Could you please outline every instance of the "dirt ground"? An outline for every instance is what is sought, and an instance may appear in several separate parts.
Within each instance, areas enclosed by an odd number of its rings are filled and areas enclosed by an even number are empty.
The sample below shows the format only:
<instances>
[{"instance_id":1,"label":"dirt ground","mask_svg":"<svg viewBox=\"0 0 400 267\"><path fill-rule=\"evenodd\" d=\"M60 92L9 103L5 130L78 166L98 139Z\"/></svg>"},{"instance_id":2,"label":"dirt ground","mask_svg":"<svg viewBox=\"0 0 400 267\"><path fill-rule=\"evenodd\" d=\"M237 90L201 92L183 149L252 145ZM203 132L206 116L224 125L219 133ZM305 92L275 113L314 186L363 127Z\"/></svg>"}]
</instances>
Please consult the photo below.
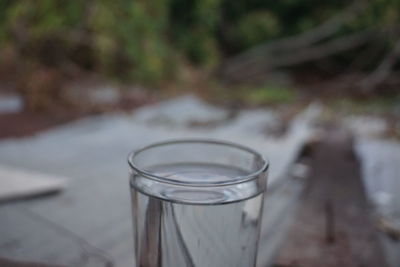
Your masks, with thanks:
<instances>
[{"instance_id":1,"label":"dirt ground","mask_svg":"<svg viewBox=\"0 0 400 267\"><path fill-rule=\"evenodd\" d=\"M24 109L18 112L6 113L0 113L0 139L9 138L15 138L29 136L53 127L67 123L87 116L111 112L122 111L131 111L143 105L153 102L154 98L147 96L138 98L130 95L126 95L121 97L117 103L98 105L86 105L83 103L79 103L87 108L77 108L75 109L71 108L62 110L35 112Z\"/></svg>"},{"instance_id":2,"label":"dirt ground","mask_svg":"<svg viewBox=\"0 0 400 267\"><path fill-rule=\"evenodd\" d=\"M74 120L83 116L83 114L65 114L57 116L52 116L48 114L38 114L24 111L19 113L0 114L0 139L7 138L28 136L55 126Z\"/></svg>"}]
</instances>

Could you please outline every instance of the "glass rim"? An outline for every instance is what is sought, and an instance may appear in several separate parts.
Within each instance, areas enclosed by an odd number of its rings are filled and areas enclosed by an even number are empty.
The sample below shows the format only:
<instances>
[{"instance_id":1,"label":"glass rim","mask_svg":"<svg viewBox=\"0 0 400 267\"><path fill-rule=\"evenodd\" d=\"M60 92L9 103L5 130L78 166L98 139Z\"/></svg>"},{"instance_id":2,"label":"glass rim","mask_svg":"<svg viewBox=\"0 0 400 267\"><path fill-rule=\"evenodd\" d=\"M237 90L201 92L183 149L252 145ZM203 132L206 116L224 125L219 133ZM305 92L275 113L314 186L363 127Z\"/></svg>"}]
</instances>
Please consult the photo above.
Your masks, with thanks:
<instances>
[{"instance_id":1,"label":"glass rim","mask_svg":"<svg viewBox=\"0 0 400 267\"><path fill-rule=\"evenodd\" d=\"M170 140L159 142L154 143L142 147L129 153L128 158L128 163L132 170L136 172L140 175L144 177L158 182L170 184L183 186L202 187L214 187L231 185L238 184L250 181L257 178L261 174L267 171L269 167L269 161L261 154L255 150L246 146L241 145L233 142L211 139L196 138L194 139L180 139ZM211 144L223 146L236 148L240 150L248 152L258 157L262 160L262 166L256 170L247 175L238 176L234 176L230 179L226 181L212 182L204 183L183 181L179 181L162 176L157 175L150 172L146 170L135 164L134 159L136 156L145 151L153 148L170 145L174 145L175 144Z\"/></svg>"}]
</instances>

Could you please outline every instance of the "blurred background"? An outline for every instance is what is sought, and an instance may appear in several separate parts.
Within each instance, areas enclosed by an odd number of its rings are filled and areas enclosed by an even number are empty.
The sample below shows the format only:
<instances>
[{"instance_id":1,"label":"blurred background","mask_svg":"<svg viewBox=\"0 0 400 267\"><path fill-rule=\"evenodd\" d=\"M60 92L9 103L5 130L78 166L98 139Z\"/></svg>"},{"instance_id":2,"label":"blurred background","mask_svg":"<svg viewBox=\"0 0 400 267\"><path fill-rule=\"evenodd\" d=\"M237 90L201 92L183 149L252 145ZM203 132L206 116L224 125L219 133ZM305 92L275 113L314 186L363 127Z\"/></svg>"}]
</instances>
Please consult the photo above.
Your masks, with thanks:
<instances>
[{"instance_id":1,"label":"blurred background","mask_svg":"<svg viewBox=\"0 0 400 267\"><path fill-rule=\"evenodd\" d=\"M16 93L21 96L23 108L32 112L64 113L88 112L102 108L92 106L90 96L82 97L89 89L108 87L119 92L98 93L97 98L116 102L117 107L131 108L153 97L162 97L190 91L194 92L222 104L257 105L294 102L317 97L328 97L328 102L341 105L388 108L398 99L399 14L399 2L395 0L353 1L314 1L288 0L271 3L263 1L224 1L218 0L196 1L100 1L19 1L3 0L0 7L0 34L1 54L0 71L1 91Z\"/></svg>"},{"instance_id":2,"label":"blurred background","mask_svg":"<svg viewBox=\"0 0 400 267\"><path fill-rule=\"evenodd\" d=\"M391 237L384 244L387 261L393 266L399 266L400 214L399 179L400 143L400 0L317 1L293 0L270 1L250 0L181 0L155 1L135 0L37 1L1 0L0 8L0 163L5 166L24 169L24 173L3 172L3 176L29 177L33 171L56 177L63 176L71 187L61 195L13 202L14 194L6 195L4 203L0 205L4 237L0 236L0 256L31 261L100 266L129 266L132 244L128 240L126 246L118 245L117 239L130 236L130 223L125 223L108 237L109 241L95 239L105 228L130 216L128 205L122 209L114 208L122 203L129 203L127 188L120 187L126 177L125 157L129 150L154 141L173 137L202 136L226 139L271 151L274 182L296 170L294 176L307 176L304 165L298 166L310 145L325 139L338 129L343 130L332 139L344 135L355 144L343 142L354 151L360 162L362 186L377 218L373 224ZM113 207L106 211L99 209L99 204L87 199L89 185L96 180L110 183L107 188L99 183L99 198ZM287 205L276 210L277 214L285 214L295 201L277 189L277 194L270 197ZM80 238L85 239L85 249L92 252L81 257L73 242ZM32 249L52 239L63 240L57 248ZM269 249L259 266L271 265L275 248ZM46 237L16 234L29 231L23 225L28 225ZM93 218L110 217L109 221L84 219L89 209L94 213ZM39 217L55 226L52 233L39 222ZM107 175L122 177L112 185ZM64 189L63 184L50 184L49 188ZM301 198L301 192L290 185L293 194ZM56 230L61 225L68 233ZM21 163L21 154L28 160ZM56 251L71 251L65 255ZM21 221L18 227L13 221ZM105 257L101 251L109 252Z\"/></svg>"}]
</instances>

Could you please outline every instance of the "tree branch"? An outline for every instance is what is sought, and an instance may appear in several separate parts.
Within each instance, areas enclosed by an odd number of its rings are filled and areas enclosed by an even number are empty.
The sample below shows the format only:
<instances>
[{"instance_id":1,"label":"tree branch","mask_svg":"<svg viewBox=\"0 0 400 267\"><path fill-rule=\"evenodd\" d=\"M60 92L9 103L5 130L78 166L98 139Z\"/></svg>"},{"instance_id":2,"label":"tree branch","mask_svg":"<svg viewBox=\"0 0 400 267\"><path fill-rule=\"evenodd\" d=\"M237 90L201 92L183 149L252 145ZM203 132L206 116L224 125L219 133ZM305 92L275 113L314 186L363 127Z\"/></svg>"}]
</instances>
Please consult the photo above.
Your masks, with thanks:
<instances>
[{"instance_id":1,"label":"tree branch","mask_svg":"<svg viewBox=\"0 0 400 267\"><path fill-rule=\"evenodd\" d=\"M288 52L281 54L279 53L257 58L251 62L239 65L232 68L227 68L225 74L229 77L235 77L234 80L241 80L253 78L266 72L281 67L290 66L324 58L332 55L358 47L377 37L377 31L369 29L365 31L352 34L332 40L326 43Z\"/></svg>"},{"instance_id":2,"label":"tree branch","mask_svg":"<svg viewBox=\"0 0 400 267\"><path fill-rule=\"evenodd\" d=\"M305 47L318 42L332 35L344 24L352 19L358 14L365 9L366 5L364 1L354 1L353 3L337 15L329 19L325 22L314 28L304 33L298 35L285 38L259 45L227 61L226 64L228 67L238 65L245 64L257 57L268 55L278 50L279 51L298 49L302 47Z\"/></svg>"},{"instance_id":3,"label":"tree branch","mask_svg":"<svg viewBox=\"0 0 400 267\"><path fill-rule=\"evenodd\" d=\"M381 63L371 74L361 81L361 86L363 89L364 93L367 93L373 91L376 86L384 81L391 73L393 68L397 61L400 56L400 37L395 43L394 47L393 48L386 56L382 61Z\"/></svg>"}]
</instances>

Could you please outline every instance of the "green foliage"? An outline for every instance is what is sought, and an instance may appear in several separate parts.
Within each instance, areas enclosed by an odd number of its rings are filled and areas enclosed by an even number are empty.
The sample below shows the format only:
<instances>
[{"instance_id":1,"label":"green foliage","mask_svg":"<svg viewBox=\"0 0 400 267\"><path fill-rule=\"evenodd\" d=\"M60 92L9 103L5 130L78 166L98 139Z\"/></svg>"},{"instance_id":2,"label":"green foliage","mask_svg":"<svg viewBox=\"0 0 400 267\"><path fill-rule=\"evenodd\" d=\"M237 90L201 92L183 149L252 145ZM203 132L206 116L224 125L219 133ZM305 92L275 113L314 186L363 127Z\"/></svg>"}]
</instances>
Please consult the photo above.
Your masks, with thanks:
<instances>
[{"instance_id":1,"label":"green foliage","mask_svg":"<svg viewBox=\"0 0 400 267\"><path fill-rule=\"evenodd\" d=\"M330 103L333 110L339 110L344 113L367 114L386 114L395 113L399 103L400 103L400 92L396 95L392 96L386 96L384 95L372 98L366 99L358 99L342 98L336 99Z\"/></svg>"},{"instance_id":2,"label":"green foliage","mask_svg":"<svg viewBox=\"0 0 400 267\"><path fill-rule=\"evenodd\" d=\"M242 48L248 48L256 44L261 43L267 40L277 37L281 31L279 22L276 16L268 11L256 11L246 14L238 23L238 25L233 34L237 43Z\"/></svg>"},{"instance_id":3,"label":"green foliage","mask_svg":"<svg viewBox=\"0 0 400 267\"><path fill-rule=\"evenodd\" d=\"M349 3L345 1L295 0L268 1L256 0L152 0L128 0L66 1L44 0L31 1L21 0L1 0L0 5L0 44L10 44L32 59L41 63L51 54L46 47L51 46L58 60L70 60L84 68L89 68L120 79L128 79L146 83L157 83L174 78L179 65L183 61L192 63L204 68L212 68L218 65L222 59L269 40L303 32L317 25L338 12ZM343 32L384 25L398 25L400 21L400 0L375 0L369 2L367 10L347 25Z\"/></svg>"},{"instance_id":4,"label":"green foliage","mask_svg":"<svg viewBox=\"0 0 400 267\"><path fill-rule=\"evenodd\" d=\"M244 105L253 106L257 106L262 105L289 104L294 102L299 99L300 96L298 92L289 85L284 85L279 83L275 83L269 82L262 85L246 85L241 85L230 87L226 87L215 81L212 81L212 86L209 92L215 100L227 103L240 103Z\"/></svg>"},{"instance_id":5,"label":"green foliage","mask_svg":"<svg viewBox=\"0 0 400 267\"><path fill-rule=\"evenodd\" d=\"M282 103L288 103L292 102L297 98L297 94L293 89L286 87L274 84L265 84L264 86L256 88L250 88L246 90L247 92L244 97L249 103L256 104L261 104Z\"/></svg>"},{"instance_id":6,"label":"green foliage","mask_svg":"<svg viewBox=\"0 0 400 267\"><path fill-rule=\"evenodd\" d=\"M45 0L39 1L14 1L9 3L3 18L2 24L8 27L9 30L17 30L18 27L20 31L25 31L29 38L38 39L56 34L62 34L64 31L69 30L77 26L82 19L82 7L72 1L66 1L62 6L59 1Z\"/></svg>"},{"instance_id":7,"label":"green foliage","mask_svg":"<svg viewBox=\"0 0 400 267\"><path fill-rule=\"evenodd\" d=\"M159 81L165 78L171 65L168 57L171 55L170 50L163 34L168 23L167 12L167 1L160 0L156 1L150 1L143 0L139 1L133 1L128 4L127 14L123 17L119 17L118 24L125 24L121 28L118 38L122 43L119 49L124 49L128 58L132 64L132 78L146 82Z\"/></svg>"},{"instance_id":8,"label":"green foliage","mask_svg":"<svg viewBox=\"0 0 400 267\"><path fill-rule=\"evenodd\" d=\"M221 18L221 0L194 0L190 1L184 0L171 0L170 9L170 17L171 27L169 31L171 34L179 50L181 50L190 60L196 64L210 67L215 66L219 59L218 42L217 38L216 38Z\"/></svg>"}]
</instances>

